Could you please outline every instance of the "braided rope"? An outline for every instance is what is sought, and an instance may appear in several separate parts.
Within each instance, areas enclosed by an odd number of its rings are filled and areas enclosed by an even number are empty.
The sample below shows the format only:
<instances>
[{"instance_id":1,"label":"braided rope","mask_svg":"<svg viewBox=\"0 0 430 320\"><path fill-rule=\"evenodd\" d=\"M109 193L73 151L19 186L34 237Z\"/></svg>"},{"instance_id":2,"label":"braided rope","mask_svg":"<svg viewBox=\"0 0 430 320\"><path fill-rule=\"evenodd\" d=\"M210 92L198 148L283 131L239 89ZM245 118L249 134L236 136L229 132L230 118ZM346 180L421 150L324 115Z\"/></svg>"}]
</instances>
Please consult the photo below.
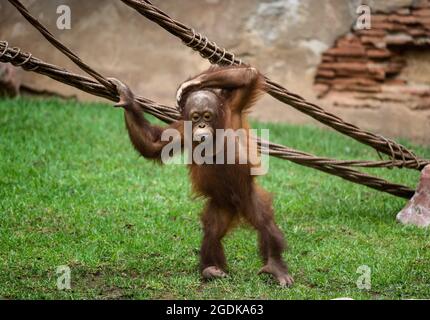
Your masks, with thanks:
<instances>
[{"instance_id":1,"label":"braided rope","mask_svg":"<svg viewBox=\"0 0 430 320\"><path fill-rule=\"evenodd\" d=\"M61 43L42 25L37 21L18 0L9 0L21 12L23 16L43 34L47 40L68 57L84 71L96 79L99 83L95 82L87 77L80 76L41 61L28 53L23 53L17 48L9 48L7 42L0 42L0 49L4 49L0 55L0 61L12 63L16 66L20 66L29 71L34 71L75 87L89 93L118 102L117 92L111 88L112 84L104 77L83 62L65 46ZM398 166L415 167L419 165L423 167L428 161L415 158L410 161L404 158L400 161L346 161L342 161L319 157L272 143L268 143L268 148L261 148L262 152L335 175L356 183L359 183L378 190L383 191L402 197L409 198L413 195L414 191L408 187L388 182L382 179L365 174L344 166L381 167ZM166 122L171 122L180 119L180 113L175 109L161 105L142 97L136 97L137 102L143 110ZM193 43L193 47L198 50L213 46L214 50L208 57L219 63L240 64L241 60L236 60L234 56L222 48L222 54L218 52L218 48L214 42L210 42L207 38L199 35L197 43L194 43L197 38L196 34L193 30L193 35L189 44ZM205 44L199 49L203 39ZM206 56L208 52L200 52ZM160 15L166 17L165 13Z\"/></svg>"},{"instance_id":2,"label":"braided rope","mask_svg":"<svg viewBox=\"0 0 430 320\"><path fill-rule=\"evenodd\" d=\"M20 1L14 0L9 0L10 3L34 26L47 40L64 54L70 59L79 67L84 71L90 75L100 83L113 92L117 90L114 85L108 80L100 74L87 65L74 53L70 50L53 36L36 18L32 16L24 5Z\"/></svg>"},{"instance_id":3,"label":"braided rope","mask_svg":"<svg viewBox=\"0 0 430 320\"><path fill-rule=\"evenodd\" d=\"M313 168L342 178L349 181L367 186L371 188L405 198L410 198L414 194L414 190L405 186L388 182L388 181L363 173L354 170L345 166L370 167L387 167L393 165L398 166L402 165L409 166L413 166L416 164L412 160L405 163L401 161L370 161L338 160L320 157L270 142L258 141L262 153L291 161L297 164ZM10 63L17 66L19 63L24 70L31 71L41 74L60 82L74 87L90 94L108 99L112 101L118 101L119 98L117 93L113 93L97 82L88 77L72 73L63 68L45 62L31 55L29 59L30 54L26 53L15 47L11 48L6 41L0 41L0 62L6 63ZM162 105L140 96L134 98L143 111L152 115L165 122L169 123L182 119L177 109ZM425 162L421 160L420 165L424 166L430 162Z\"/></svg>"},{"instance_id":4,"label":"braided rope","mask_svg":"<svg viewBox=\"0 0 430 320\"><path fill-rule=\"evenodd\" d=\"M339 117L326 111L321 107L307 101L299 95L290 92L278 84L266 78L268 93L280 101L287 104L342 133L362 143L372 147L376 150L392 157L393 161L399 159L403 161L412 160L417 164L415 167L408 167L420 170L424 167L417 165L422 162L414 153L402 145L392 140L361 129L354 125L346 122ZM223 48L218 47L215 42L208 41L209 45L199 49L197 43L203 38L207 39L198 32L199 40L197 40L196 33L193 29L173 19L161 10L155 6L148 0L121 0L122 2L131 7L150 20L154 22L175 36L181 39L184 44L197 51L212 63L223 64L240 64L241 60L236 60L234 55Z\"/></svg>"}]
</instances>

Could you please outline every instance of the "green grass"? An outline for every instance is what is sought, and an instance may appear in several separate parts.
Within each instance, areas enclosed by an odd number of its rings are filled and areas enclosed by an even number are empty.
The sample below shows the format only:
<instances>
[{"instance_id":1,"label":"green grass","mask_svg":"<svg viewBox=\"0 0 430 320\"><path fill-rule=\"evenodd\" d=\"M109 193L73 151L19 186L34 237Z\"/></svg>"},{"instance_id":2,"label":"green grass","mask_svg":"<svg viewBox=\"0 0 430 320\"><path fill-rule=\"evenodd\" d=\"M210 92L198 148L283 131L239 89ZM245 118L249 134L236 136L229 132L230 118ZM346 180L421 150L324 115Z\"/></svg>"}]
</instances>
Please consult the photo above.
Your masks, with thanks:
<instances>
[{"instance_id":1,"label":"green grass","mask_svg":"<svg viewBox=\"0 0 430 320\"><path fill-rule=\"evenodd\" d=\"M290 245L285 257L296 282L292 289L279 288L270 277L256 274L261 265L256 246L256 233L247 228L239 228L224 240L230 269L228 278L202 284L197 268L201 229L198 216L204 202L190 199L190 186L185 165L160 166L141 158L133 151L124 128L122 112L103 104L84 104L69 102L18 99L0 101L0 297L8 299L59 298L207 299L212 298L242 299L325 299L347 296L357 299L430 298L430 231L396 224L395 215L405 204L404 200L382 193L282 160L271 158L269 174L259 179L260 183L275 195L276 218ZM257 126L270 129L271 140L316 154L346 159L378 159L373 150L331 131L309 127L258 124ZM413 170L374 169L369 172L414 187L419 174ZM72 290L62 291L56 289L56 267L67 264L71 269ZM357 289L357 268L362 265L370 266L372 286L369 291ZM430 157L430 149L414 148L423 157Z\"/></svg>"}]
</instances>

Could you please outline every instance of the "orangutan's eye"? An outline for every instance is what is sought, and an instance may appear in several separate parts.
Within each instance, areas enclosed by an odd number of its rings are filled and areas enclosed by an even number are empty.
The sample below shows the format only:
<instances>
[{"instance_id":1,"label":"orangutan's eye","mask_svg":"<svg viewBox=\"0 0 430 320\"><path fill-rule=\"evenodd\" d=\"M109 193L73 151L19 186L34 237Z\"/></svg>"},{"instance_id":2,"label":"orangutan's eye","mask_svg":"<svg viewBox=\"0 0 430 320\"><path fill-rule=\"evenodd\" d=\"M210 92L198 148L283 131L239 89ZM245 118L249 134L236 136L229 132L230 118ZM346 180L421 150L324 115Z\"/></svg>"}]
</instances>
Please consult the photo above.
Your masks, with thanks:
<instances>
[{"instance_id":1,"label":"orangutan's eye","mask_svg":"<svg viewBox=\"0 0 430 320\"><path fill-rule=\"evenodd\" d=\"M204 120L207 121L211 121L212 119L212 114L208 112L206 112L203 117Z\"/></svg>"},{"instance_id":2,"label":"orangutan's eye","mask_svg":"<svg viewBox=\"0 0 430 320\"><path fill-rule=\"evenodd\" d=\"M200 115L197 113L193 113L191 117L191 119L193 122L197 122L200 118Z\"/></svg>"}]
</instances>

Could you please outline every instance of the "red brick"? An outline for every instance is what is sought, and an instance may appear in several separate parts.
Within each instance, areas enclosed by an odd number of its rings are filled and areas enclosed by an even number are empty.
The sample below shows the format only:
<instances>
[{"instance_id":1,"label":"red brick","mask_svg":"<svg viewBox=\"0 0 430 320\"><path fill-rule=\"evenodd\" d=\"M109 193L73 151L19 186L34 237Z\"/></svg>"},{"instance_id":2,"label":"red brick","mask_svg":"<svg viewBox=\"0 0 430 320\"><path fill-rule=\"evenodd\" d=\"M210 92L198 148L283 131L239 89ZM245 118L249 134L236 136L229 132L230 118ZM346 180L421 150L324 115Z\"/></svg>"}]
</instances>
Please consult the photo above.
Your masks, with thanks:
<instances>
[{"instance_id":1,"label":"red brick","mask_svg":"<svg viewBox=\"0 0 430 320\"><path fill-rule=\"evenodd\" d=\"M415 37L418 36L424 36L429 35L429 32L427 30L418 28L409 28L407 31L409 34Z\"/></svg>"},{"instance_id":2,"label":"red brick","mask_svg":"<svg viewBox=\"0 0 430 320\"><path fill-rule=\"evenodd\" d=\"M409 28L405 25L398 23L389 22L379 23L373 23L372 21L372 28L377 29L379 29L389 31L404 31L408 29Z\"/></svg>"},{"instance_id":3,"label":"red brick","mask_svg":"<svg viewBox=\"0 0 430 320\"><path fill-rule=\"evenodd\" d=\"M385 30L378 29L380 30L374 29L365 29L363 30L359 30L358 29L357 34L361 36L378 37L383 36L387 33L386 32Z\"/></svg>"},{"instance_id":4,"label":"red brick","mask_svg":"<svg viewBox=\"0 0 430 320\"><path fill-rule=\"evenodd\" d=\"M381 92L381 88L380 85L371 86L355 85L348 85L340 84L336 84L332 86L335 90L342 91L352 91L365 92L369 92L374 93Z\"/></svg>"},{"instance_id":5,"label":"red brick","mask_svg":"<svg viewBox=\"0 0 430 320\"><path fill-rule=\"evenodd\" d=\"M403 79L396 78L394 79L389 79L385 81L385 84L388 85L404 85L408 82L407 81Z\"/></svg>"},{"instance_id":6,"label":"red brick","mask_svg":"<svg viewBox=\"0 0 430 320\"><path fill-rule=\"evenodd\" d=\"M387 15L379 14L374 14L371 16L371 20L372 24L374 23L383 22L381 23L386 22L388 21L388 17Z\"/></svg>"},{"instance_id":7,"label":"red brick","mask_svg":"<svg viewBox=\"0 0 430 320\"><path fill-rule=\"evenodd\" d=\"M385 80L386 76L386 74L384 66L373 64L369 64L367 67L369 75L374 78L378 80Z\"/></svg>"},{"instance_id":8,"label":"red brick","mask_svg":"<svg viewBox=\"0 0 430 320\"><path fill-rule=\"evenodd\" d=\"M360 39L356 36L351 37L351 36L348 35L339 39L336 41L336 45L337 47L350 46L361 46L361 44Z\"/></svg>"},{"instance_id":9,"label":"red brick","mask_svg":"<svg viewBox=\"0 0 430 320\"><path fill-rule=\"evenodd\" d=\"M396 22L402 24L415 24L419 22L417 17L411 16L392 15L389 15L388 17L388 21L391 22Z\"/></svg>"},{"instance_id":10,"label":"red brick","mask_svg":"<svg viewBox=\"0 0 430 320\"><path fill-rule=\"evenodd\" d=\"M430 24L430 17L420 17L416 20L421 24L426 25L426 24Z\"/></svg>"},{"instance_id":11,"label":"red brick","mask_svg":"<svg viewBox=\"0 0 430 320\"><path fill-rule=\"evenodd\" d=\"M336 56L352 56L356 57L365 56L366 53L364 48L362 47L350 47L346 48L338 47L340 48L335 48L329 49L326 53L326 54Z\"/></svg>"},{"instance_id":12,"label":"red brick","mask_svg":"<svg viewBox=\"0 0 430 320\"><path fill-rule=\"evenodd\" d=\"M385 43L383 38L381 37L376 37L362 36L361 39L362 43L365 44L370 44L374 46L379 48L381 47L385 47Z\"/></svg>"},{"instance_id":13,"label":"red brick","mask_svg":"<svg viewBox=\"0 0 430 320\"><path fill-rule=\"evenodd\" d=\"M337 78L332 80L331 83L336 84L340 84L351 85L351 84L355 85L355 84L359 85L368 86L372 86L379 85L379 82L367 77L356 77L352 78Z\"/></svg>"},{"instance_id":14,"label":"red brick","mask_svg":"<svg viewBox=\"0 0 430 320\"><path fill-rule=\"evenodd\" d=\"M328 69L336 71L336 72L341 71L359 72L363 72L367 71L367 64L365 63L354 62L348 63L335 62L333 63L324 63L319 66L324 69Z\"/></svg>"},{"instance_id":15,"label":"red brick","mask_svg":"<svg viewBox=\"0 0 430 320\"><path fill-rule=\"evenodd\" d=\"M362 63L366 63L370 60L366 57L368 56L358 57L354 57L342 56L340 57L336 57L336 62L345 62L349 63L354 62Z\"/></svg>"},{"instance_id":16,"label":"red brick","mask_svg":"<svg viewBox=\"0 0 430 320\"><path fill-rule=\"evenodd\" d=\"M322 60L324 62L332 62L336 59L334 57L324 54L323 53Z\"/></svg>"},{"instance_id":17,"label":"red brick","mask_svg":"<svg viewBox=\"0 0 430 320\"><path fill-rule=\"evenodd\" d=\"M316 74L317 77L330 78L334 78L335 76L335 72L331 70L329 70L319 69Z\"/></svg>"},{"instance_id":18,"label":"red brick","mask_svg":"<svg viewBox=\"0 0 430 320\"><path fill-rule=\"evenodd\" d=\"M366 51L368 57L373 58L388 58L392 56L392 55L391 51L384 49L370 49Z\"/></svg>"},{"instance_id":19,"label":"red brick","mask_svg":"<svg viewBox=\"0 0 430 320\"><path fill-rule=\"evenodd\" d=\"M423 9L414 10L413 12L413 15L416 16L430 17L430 8L425 8Z\"/></svg>"}]
</instances>

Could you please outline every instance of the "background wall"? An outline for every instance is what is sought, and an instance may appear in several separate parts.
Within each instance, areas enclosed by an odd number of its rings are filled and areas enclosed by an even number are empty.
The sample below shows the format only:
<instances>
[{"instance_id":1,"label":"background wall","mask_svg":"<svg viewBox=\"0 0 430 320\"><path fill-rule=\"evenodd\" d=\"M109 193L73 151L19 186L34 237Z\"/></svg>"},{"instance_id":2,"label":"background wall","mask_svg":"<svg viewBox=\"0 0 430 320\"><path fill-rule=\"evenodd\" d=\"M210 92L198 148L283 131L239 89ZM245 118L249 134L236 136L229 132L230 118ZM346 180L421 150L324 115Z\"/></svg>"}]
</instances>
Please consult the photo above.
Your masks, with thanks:
<instances>
[{"instance_id":1,"label":"background wall","mask_svg":"<svg viewBox=\"0 0 430 320\"><path fill-rule=\"evenodd\" d=\"M317 103L347 120L364 128L389 136L409 137L417 142L430 144L430 109L414 110L400 103L394 107L388 102L382 104L377 108L344 108L336 105L328 99L319 100L314 85L316 72L324 52L330 49L338 39L350 31L357 18L356 9L363 2L355 0L186 0L154 0L153 2L172 17L198 30L258 68L272 79L309 100ZM184 46L175 38L119 1L115 0L94 0L90 1L72 0L25 0L31 12L45 24L55 36L78 53L81 58L104 75L116 77L130 84L135 92L162 103L173 105L176 88L184 79L206 68L209 64L196 53ZM80 72L74 66L39 35L16 11L7 1L0 1L0 39L7 40L10 44L32 52L36 56L44 60ZM286 121L292 123L315 123L313 120L270 97L266 97L255 107L252 115L263 121ZM40 89L48 88L64 94L73 94L84 100L97 99L37 74L20 72L24 82ZM401 0L367 1L373 11L380 10L388 12L404 6L420 5L426 1ZM57 30L56 25L56 7L61 4L70 5L72 12L72 30ZM414 56L407 71L414 77L430 78L422 66L426 64L426 58Z\"/></svg>"}]
</instances>

